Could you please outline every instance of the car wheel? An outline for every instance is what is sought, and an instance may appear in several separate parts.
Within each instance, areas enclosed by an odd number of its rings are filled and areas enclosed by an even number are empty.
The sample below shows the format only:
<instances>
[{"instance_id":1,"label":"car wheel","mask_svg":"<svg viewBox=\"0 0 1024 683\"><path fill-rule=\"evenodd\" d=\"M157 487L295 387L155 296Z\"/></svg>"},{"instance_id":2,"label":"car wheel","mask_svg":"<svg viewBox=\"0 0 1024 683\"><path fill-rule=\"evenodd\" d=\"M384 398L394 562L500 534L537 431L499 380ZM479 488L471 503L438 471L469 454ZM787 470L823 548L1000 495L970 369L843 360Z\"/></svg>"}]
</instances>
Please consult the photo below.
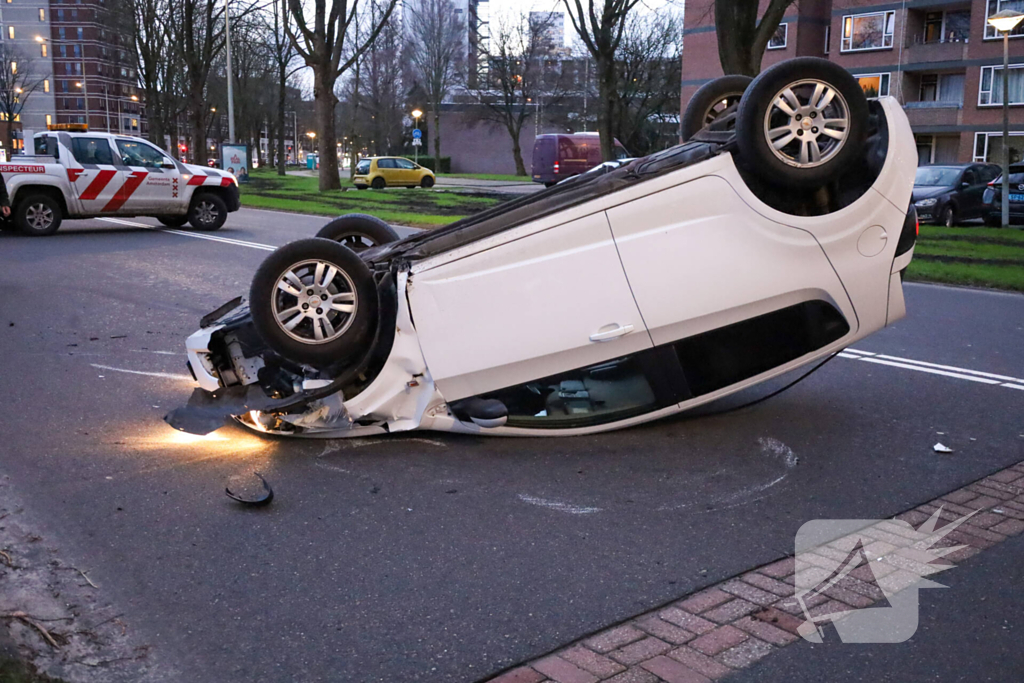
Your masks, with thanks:
<instances>
[{"instance_id":1,"label":"car wheel","mask_svg":"<svg viewBox=\"0 0 1024 683\"><path fill-rule=\"evenodd\" d=\"M369 269L354 252L337 242L319 238L311 238L290 243L271 254L256 271L250 290L250 308L254 326L265 342L276 352L289 359L319 367L328 367L362 352L363 346L375 330L378 306L377 291Z\"/></svg>"},{"instance_id":2,"label":"car wheel","mask_svg":"<svg viewBox=\"0 0 1024 683\"><path fill-rule=\"evenodd\" d=\"M59 229L62 221L62 215L60 207L57 201L46 195L32 195L18 203L15 213L15 221L19 231L26 235L37 236L44 236L51 235Z\"/></svg>"},{"instance_id":3,"label":"car wheel","mask_svg":"<svg viewBox=\"0 0 1024 683\"><path fill-rule=\"evenodd\" d=\"M219 196L209 193L203 193L193 198L187 217L189 224L197 230L214 231L222 227L226 220L228 212L226 204Z\"/></svg>"},{"instance_id":4,"label":"car wheel","mask_svg":"<svg viewBox=\"0 0 1024 683\"><path fill-rule=\"evenodd\" d=\"M421 179L420 186L423 188L430 188L434 186L435 182L434 178L430 176L425 176Z\"/></svg>"},{"instance_id":5,"label":"car wheel","mask_svg":"<svg viewBox=\"0 0 1024 683\"><path fill-rule=\"evenodd\" d=\"M749 77L740 75L730 75L715 79L698 89L689 101L681 123L681 134L684 142L688 140L695 134L715 121L725 112L739 103L743 94L753 80Z\"/></svg>"},{"instance_id":6,"label":"car wheel","mask_svg":"<svg viewBox=\"0 0 1024 683\"><path fill-rule=\"evenodd\" d=\"M383 177L378 176L373 179L370 186L374 189L384 189L386 186L386 182Z\"/></svg>"},{"instance_id":7,"label":"car wheel","mask_svg":"<svg viewBox=\"0 0 1024 683\"><path fill-rule=\"evenodd\" d=\"M867 100L857 80L843 67L823 59L807 57L780 62L766 70L751 83L740 103L736 129L741 162L767 182L787 186L817 187L836 179L862 154L868 118Z\"/></svg>"},{"instance_id":8,"label":"car wheel","mask_svg":"<svg viewBox=\"0 0 1024 683\"><path fill-rule=\"evenodd\" d=\"M1002 222L1001 215L989 214L984 217L984 222L987 227L996 228L1002 227Z\"/></svg>"},{"instance_id":9,"label":"car wheel","mask_svg":"<svg viewBox=\"0 0 1024 683\"><path fill-rule=\"evenodd\" d=\"M939 217L940 218L939 223L948 228L956 227L958 221L954 207L947 204L942 210Z\"/></svg>"},{"instance_id":10,"label":"car wheel","mask_svg":"<svg viewBox=\"0 0 1024 683\"><path fill-rule=\"evenodd\" d=\"M189 220L187 216L156 216L155 218L163 225L176 228L181 227Z\"/></svg>"},{"instance_id":11,"label":"car wheel","mask_svg":"<svg viewBox=\"0 0 1024 683\"><path fill-rule=\"evenodd\" d=\"M358 253L372 247L397 241L400 237L388 224L376 217L364 214L349 214L332 220L317 233L316 237L331 240L342 244L354 252Z\"/></svg>"}]
</instances>

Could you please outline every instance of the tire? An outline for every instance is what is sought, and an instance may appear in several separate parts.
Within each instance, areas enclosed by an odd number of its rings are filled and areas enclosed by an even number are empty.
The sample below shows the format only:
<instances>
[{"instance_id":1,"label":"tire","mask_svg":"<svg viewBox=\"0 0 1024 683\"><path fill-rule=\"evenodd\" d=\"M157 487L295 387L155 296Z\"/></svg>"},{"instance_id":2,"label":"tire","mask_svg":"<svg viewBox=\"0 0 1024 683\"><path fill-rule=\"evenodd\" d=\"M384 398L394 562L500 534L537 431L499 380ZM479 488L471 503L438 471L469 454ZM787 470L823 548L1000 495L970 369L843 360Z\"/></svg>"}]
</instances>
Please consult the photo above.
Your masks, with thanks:
<instances>
[{"instance_id":1,"label":"tire","mask_svg":"<svg viewBox=\"0 0 1024 683\"><path fill-rule=\"evenodd\" d=\"M952 204L946 204L939 214L939 219L938 224L948 228L956 227L958 220L955 209Z\"/></svg>"},{"instance_id":2,"label":"tire","mask_svg":"<svg viewBox=\"0 0 1024 683\"><path fill-rule=\"evenodd\" d=\"M371 187L378 190L386 188L386 182L384 178L380 176L373 178L371 183Z\"/></svg>"},{"instance_id":3,"label":"tire","mask_svg":"<svg viewBox=\"0 0 1024 683\"><path fill-rule=\"evenodd\" d=\"M434 187L435 182L434 178L430 176L424 176L421 180L420 187L427 189Z\"/></svg>"},{"instance_id":4,"label":"tire","mask_svg":"<svg viewBox=\"0 0 1024 683\"><path fill-rule=\"evenodd\" d=\"M767 182L780 186L819 187L837 179L863 152L868 119L867 99L857 81L845 68L824 59L805 57L780 62L765 71L752 82L741 100L736 127L740 159L744 166ZM815 125L817 120L836 120L827 127ZM811 103L820 86L822 89L815 103ZM820 104L826 96L829 100L823 108Z\"/></svg>"},{"instance_id":5,"label":"tire","mask_svg":"<svg viewBox=\"0 0 1024 683\"><path fill-rule=\"evenodd\" d=\"M681 135L684 142L718 118L729 108L739 103L745 91L753 81L750 77L739 75L730 75L715 79L698 89L694 94L688 104L681 123Z\"/></svg>"},{"instance_id":6,"label":"tire","mask_svg":"<svg viewBox=\"0 0 1024 683\"><path fill-rule=\"evenodd\" d=\"M272 349L286 358L320 368L325 368L362 353L365 345L376 329L378 306L377 290L369 269L354 252L337 242L320 238L310 238L291 243L273 252L259 267L251 284L249 304L254 326L261 337ZM344 311L323 307L310 309L310 300L332 301L329 297L343 295L336 303L341 306L349 306L350 310ZM325 278L331 266L337 271L326 287L312 284L319 269ZM304 285L297 296L280 287L294 281L293 276ZM293 323L290 331L285 326Z\"/></svg>"},{"instance_id":7,"label":"tire","mask_svg":"<svg viewBox=\"0 0 1024 683\"><path fill-rule=\"evenodd\" d=\"M155 216L156 219L162 224L166 226L176 228L184 226L189 220L188 216L171 216L166 215L162 216Z\"/></svg>"},{"instance_id":8,"label":"tire","mask_svg":"<svg viewBox=\"0 0 1024 683\"><path fill-rule=\"evenodd\" d=\"M984 223L987 227L994 228L1002 228L1002 222L1001 215L993 214L987 214L984 218Z\"/></svg>"},{"instance_id":9,"label":"tire","mask_svg":"<svg viewBox=\"0 0 1024 683\"><path fill-rule=\"evenodd\" d=\"M192 201L187 215L187 219L191 226L197 230L212 231L220 229L225 222L228 214L227 206L223 199L215 194L205 192L195 196Z\"/></svg>"},{"instance_id":10,"label":"tire","mask_svg":"<svg viewBox=\"0 0 1024 683\"><path fill-rule=\"evenodd\" d=\"M46 236L55 233L60 227L62 220L62 213L58 202L49 196L40 194L30 196L19 202L14 212L15 223L22 234L33 236Z\"/></svg>"},{"instance_id":11,"label":"tire","mask_svg":"<svg viewBox=\"0 0 1024 683\"><path fill-rule=\"evenodd\" d=\"M357 253L373 247L397 241L400 237L388 224L376 217L364 214L349 214L332 220L317 233L316 237L331 240L342 244Z\"/></svg>"}]
</instances>

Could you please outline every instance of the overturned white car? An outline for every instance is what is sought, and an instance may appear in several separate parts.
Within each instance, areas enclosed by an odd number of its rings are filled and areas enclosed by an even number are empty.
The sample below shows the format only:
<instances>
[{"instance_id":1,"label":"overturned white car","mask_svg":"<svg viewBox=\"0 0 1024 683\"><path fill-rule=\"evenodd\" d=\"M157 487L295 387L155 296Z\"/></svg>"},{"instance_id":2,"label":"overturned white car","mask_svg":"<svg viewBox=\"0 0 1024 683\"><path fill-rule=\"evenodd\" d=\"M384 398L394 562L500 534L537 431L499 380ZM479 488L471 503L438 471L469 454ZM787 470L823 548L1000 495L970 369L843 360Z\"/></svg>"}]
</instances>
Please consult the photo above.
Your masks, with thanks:
<instances>
[{"instance_id":1,"label":"overturned white car","mask_svg":"<svg viewBox=\"0 0 1024 683\"><path fill-rule=\"evenodd\" d=\"M240 297L208 315L187 342L190 367L199 385L188 405L168 414L168 423L188 431L207 433L232 418L264 433L340 437L423 429L502 435L580 434L623 427L689 409L828 356L905 315L900 273L911 262L917 218L910 201L917 156L911 129L899 104L888 97L869 101L847 71L826 61L804 58L774 65L736 94L736 78L710 83L690 105L705 128L681 145L615 168L588 173L440 229L397 240L392 229L366 215L337 218L316 237L288 244L270 255L255 275L247 304Z\"/></svg>"}]
</instances>

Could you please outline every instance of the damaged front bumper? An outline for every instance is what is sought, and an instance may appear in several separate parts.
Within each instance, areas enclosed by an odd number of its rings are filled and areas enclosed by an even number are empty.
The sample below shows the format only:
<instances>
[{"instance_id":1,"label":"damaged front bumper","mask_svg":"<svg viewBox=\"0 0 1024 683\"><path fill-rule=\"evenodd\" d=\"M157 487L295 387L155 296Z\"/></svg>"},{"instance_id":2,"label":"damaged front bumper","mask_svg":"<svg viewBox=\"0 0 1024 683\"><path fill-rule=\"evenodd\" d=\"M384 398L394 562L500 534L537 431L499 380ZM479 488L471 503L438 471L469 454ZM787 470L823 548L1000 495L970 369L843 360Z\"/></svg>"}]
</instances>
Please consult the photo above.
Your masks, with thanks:
<instances>
[{"instance_id":1,"label":"damaged front bumper","mask_svg":"<svg viewBox=\"0 0 1024 683\"><path fill-rule=\"evenodd\" d=\"M405 431L455 421L431 378L419 347L404 293L408 275L402 272L384 274L378 287L383 311L376 335L362 358L340 363L327 371L296 363L276 354L260 339L253 326L247 303L238 298L203 318L200 329L187 339L188 366L198 385L187 405L173 411L164 419L176 429L205 435L232 420L263 433L331 438Z\"/></svg>"}]
</instances>

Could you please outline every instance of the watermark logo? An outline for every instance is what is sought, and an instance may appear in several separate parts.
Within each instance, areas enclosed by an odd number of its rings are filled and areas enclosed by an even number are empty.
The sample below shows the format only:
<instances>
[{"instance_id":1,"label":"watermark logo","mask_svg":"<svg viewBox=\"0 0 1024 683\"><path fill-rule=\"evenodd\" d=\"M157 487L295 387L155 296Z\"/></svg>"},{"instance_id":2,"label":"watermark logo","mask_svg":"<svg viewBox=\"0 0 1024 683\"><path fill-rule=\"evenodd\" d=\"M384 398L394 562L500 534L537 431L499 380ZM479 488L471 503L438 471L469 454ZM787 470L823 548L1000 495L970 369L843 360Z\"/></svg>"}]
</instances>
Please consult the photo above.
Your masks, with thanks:
<instances>
[{"instance_id":1,"label":"watermark logo","mask_svg":"<svg viewBox=\"0 0 1024 683\"><path fill-rule=\"evenodd\" d=\"M795 597L806 619L797 630L806 641L823 643L827 624L831 623L843 643L902 643L917 631L919 615L918 593L921 589L946 587L925 577L953 567L947 562L939 562L943 557L965 546L949 544L945 537L975 513L971 513L936 530L942 511L941 507L917 529L903 520L812 520L801 527L795 539ZM828 593L842 590L854 592L876 601L872 606L859 609L834 607L840 604L831 600Z\"/></svg>"}]
</instances>

